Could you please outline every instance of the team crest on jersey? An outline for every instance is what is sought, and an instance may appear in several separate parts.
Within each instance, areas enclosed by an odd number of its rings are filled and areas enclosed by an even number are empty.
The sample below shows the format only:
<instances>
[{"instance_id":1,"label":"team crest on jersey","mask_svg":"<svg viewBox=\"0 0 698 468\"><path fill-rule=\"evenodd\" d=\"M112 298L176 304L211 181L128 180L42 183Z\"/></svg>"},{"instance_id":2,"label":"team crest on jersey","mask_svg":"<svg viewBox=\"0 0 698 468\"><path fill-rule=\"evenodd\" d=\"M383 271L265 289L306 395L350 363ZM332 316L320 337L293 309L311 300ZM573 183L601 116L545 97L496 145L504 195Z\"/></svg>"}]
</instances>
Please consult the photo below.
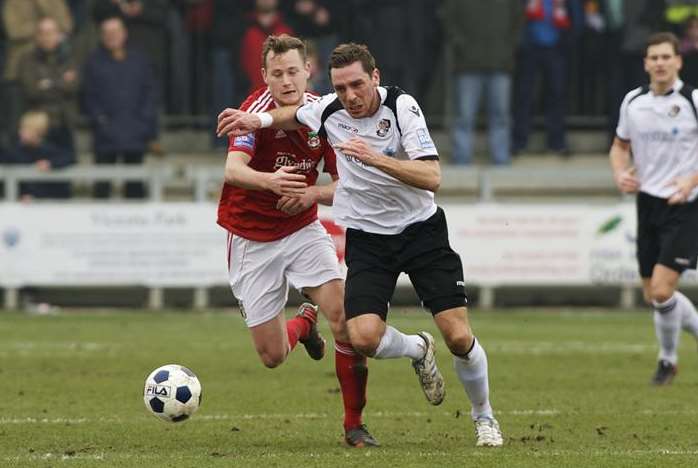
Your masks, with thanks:
<instances>
[{"instance_id":1,"label":"team crest on jersey","mask_svg":"<svg viewBox=\"0 0 698 468\"><path fill-rule=\"evenodd\" d=\"M668 113L669 117L676 117L680 112L680 106L676 105L673 105L670 109Z\"/></svg>"},{"instance_id":2,"label":"team crest on jersey","mask_svg":"<svg viewBox=\"0 0 698 468\"><path fill-rule=\"evenodd\" d=\"M318 149L320 146L321 142L317 132L309 132L308 134L308 138L307 142L308 146L312 149Z\"/></svg>"},{"instance_id":3,"label":"team crest on jersey","mask_svg":"<svg viewBox=\"0 0 698 468\"><path fill-rule=\"evenodd\" d=\"M380 137L383 137L387 135L390 130L391 126L391 121L388 119L382 119L378 122L377 126L377 130L376 134Z\"/></svg>"}]
</instances>

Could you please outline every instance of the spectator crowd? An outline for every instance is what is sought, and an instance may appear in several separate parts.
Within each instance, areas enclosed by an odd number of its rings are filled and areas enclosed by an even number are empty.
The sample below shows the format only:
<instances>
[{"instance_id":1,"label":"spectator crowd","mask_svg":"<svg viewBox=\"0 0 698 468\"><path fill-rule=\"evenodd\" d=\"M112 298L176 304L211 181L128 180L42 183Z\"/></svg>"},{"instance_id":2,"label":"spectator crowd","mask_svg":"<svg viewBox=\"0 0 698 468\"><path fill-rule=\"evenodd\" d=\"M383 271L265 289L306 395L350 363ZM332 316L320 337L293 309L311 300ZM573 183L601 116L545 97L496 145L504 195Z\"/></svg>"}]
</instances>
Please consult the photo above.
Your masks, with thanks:
<instances>
[{"instance_id":1,"label":"spectator crowd","mask_svg":"<svg viewBox=\"0 0 698 468\"><path fill-rule=\"evenodd\" d=\"M214 117L221 108L239 104L249 92L261 86L261 45L268 34L293 34L308 40L312 72L310 88L319 93L331 91L325 64L333 47L343 41L366 43L377 59L383 83L398 85L442 115L453 115L453 163L472 164L474 130L481 120L488 130L491 163L505 166L515 156L526 152L534 115L543 115L548 151L567 157L570 153L566 136L568 112L583 116L605 116L609 135L614 133L620 99L629 90L646 82L642 60L648 35L659 30L673 31L680 37L684 66L681 76L687 83L698 84L698 0L164 0L0 0L0 55L3 111L0 115L0 164L32 165L39 171L53 171L76 163L75 123L89 127L95 164L142 164L146 153L156 148L161 116L208 116L188 119L212 130ZM23 199L70 197L68 183L23 184L20 189ZM144 185L134 182L125 185L126 198L146 197ZM441 82L451 86L449 101L430 98ZM110 182L95 184L94 197L110 197ZM223 146L225 141L212 139L212 145Z\"/></svg>"}]
</instances>

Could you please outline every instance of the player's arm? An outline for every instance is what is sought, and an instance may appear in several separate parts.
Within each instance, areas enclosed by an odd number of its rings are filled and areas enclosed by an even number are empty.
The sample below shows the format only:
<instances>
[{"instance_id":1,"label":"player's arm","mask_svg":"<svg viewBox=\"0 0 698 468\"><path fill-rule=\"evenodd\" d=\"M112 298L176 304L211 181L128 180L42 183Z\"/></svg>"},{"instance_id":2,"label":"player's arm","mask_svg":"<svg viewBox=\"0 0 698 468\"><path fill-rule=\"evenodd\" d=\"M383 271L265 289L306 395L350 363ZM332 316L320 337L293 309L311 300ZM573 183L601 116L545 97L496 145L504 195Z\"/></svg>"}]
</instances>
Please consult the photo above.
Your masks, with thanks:
<instances>
[{"instance_id":1,"label":"player's arm","mask_svg":"<svg viewBox=\"0 0 698 468\"><path fill-rule=\"evenodd\" d=\"M615 183L619 190L624 193L633 193L638 191L640 185L639 181L635 175L635 168L632 166L630 142L615 137L609 155Z\"/></svg>"},{"instance_id":2,"label":"player's arm","mask_svg":"<svg viewBox=\"0 0 698 468\"><path fill-rule=\"evenodd\" d=\"M225 183L238 187L250 190L261 190L270 191L281 196L298 196L303 194L307 186L304 175L294 173L297 168L293 166L286 166L280 167L277 171L272 173L257 171L248 166L251 158L247 153L240 151L232 151L228 153L225 170Z\"/></svg>"},{"instance_id":3,"label":"player's arm","mask_svg":"<svg viewBox=\"0 0 698 468\"><path fill-rule=\"evenodd\" d=\"M698 172L689 175L676 177L666 186L674 187L675 191L669 198L667 203L671 205L680 204L687 202L692 192L698 184Z\"/></svg>"},{"instance_id":4,"label":"player's arm","mask_svg":"<svg viewBox=\"0 0 698 468\"><path fill-rule=\"evenodd\" d=\"M290 215L294 215L308 209L316 203L329 206L333 204L333 199L337 184L338 176L332 175L333 183L322 185L316 185L308 187L302 195L298 196L289 196L281 197L277 203L276 208Z\"/></svg>"},{"instance_id":5,"label":"player's arm","mask_svg":"<svg viewBox=\"0 0 698 468\"><path fill-rule=\"evenodd\" d=\"M301 106L283 106L267 112L257 113L251 113L237 109L227 108L222 111L218 116L217 135L221 137L226 135L231 136L239 136L251 133L261 128L272 127L287 130L293 130L301 128L301 124L296 118L296 111Z\"/></svg>"},{"instance_id":6,"label":"player's arm","mask_svg":"<svg viewBox=\"0 0 698 468\"><path fill-rule=\"evenodd\" d=\"M441 173L438 158L432 159L428 157L411 160L398 160L375 151L371 146L364 141L356 137L334 146L347 156L356 158L365 164L379 169L406 184L414 187L435 192L439 189L441 181Z\"/></svg>"}]
</instances>

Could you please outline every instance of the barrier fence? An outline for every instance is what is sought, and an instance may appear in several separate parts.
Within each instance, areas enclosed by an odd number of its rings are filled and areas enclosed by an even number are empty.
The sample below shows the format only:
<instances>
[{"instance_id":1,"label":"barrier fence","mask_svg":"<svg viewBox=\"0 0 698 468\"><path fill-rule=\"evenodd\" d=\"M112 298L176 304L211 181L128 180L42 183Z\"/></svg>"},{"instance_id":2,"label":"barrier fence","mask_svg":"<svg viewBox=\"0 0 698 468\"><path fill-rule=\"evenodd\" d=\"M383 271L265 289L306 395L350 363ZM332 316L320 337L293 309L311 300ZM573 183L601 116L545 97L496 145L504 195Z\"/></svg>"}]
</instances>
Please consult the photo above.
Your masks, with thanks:
<instances>
[{"instance_id":1,"label":"barrier fence","mask_svg":"<svg viewBox=\"0 0 698 468\"><path fill-rule=\"evenodd\" d=\"M0 285L5 291L3 307L13 309L18 306L18 289L28 286L51 287L93 286L145 286L149 289L148 304L153 309L162 308L164 288L194 288L194 308L207 307L209 288L228 284L225 258L226 232L215 224L216 212L215 197L222 181L221 167L193 167L178 168L153 166L149 167L79 167L44 175L23 167L3 170L1 180L5 186L5 201L0 204ZM555 201L503 201L514 192L543 195L559 191L566 193L615 193L609 172L594 169L575 171L574 179L561 177L559 170L532 170L507 168L457 169L444 168L442 191L452 195L440 203L448 215L450 241L463 260L467 284L480 287L480 305L486 308L494 305L496 289L509 286L579 286L610 285L620 287L620 304L632 307L639 282L636 270L634 239L635 213L632 204L616 197L581 203L579 197ZM95 201L84 198L58 202L17 203L20 181L68 180L82 184L104 179L119 182L141 180L149 186L149 200L135 202ZM332 222L331 208L321 208L321 220L335 240L339 259L343 259L344 231ZM174 183L186 186L192 198L185 202L167 201L167 188ZM687 275L683 281L696 282L695 275ZM471 201L458 194L473 194Z\"/></svg>"}]
</instances>

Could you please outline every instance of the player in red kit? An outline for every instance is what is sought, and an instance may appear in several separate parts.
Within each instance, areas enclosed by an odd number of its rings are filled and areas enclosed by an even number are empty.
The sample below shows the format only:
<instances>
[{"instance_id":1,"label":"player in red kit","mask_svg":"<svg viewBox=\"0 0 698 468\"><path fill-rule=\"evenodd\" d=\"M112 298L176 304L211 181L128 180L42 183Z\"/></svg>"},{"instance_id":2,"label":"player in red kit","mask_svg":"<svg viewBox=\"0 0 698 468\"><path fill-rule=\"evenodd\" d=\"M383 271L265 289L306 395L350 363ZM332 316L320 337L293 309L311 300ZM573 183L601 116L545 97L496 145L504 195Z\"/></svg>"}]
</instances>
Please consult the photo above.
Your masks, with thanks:
<instances>
[{"instance_id":1,"label":"player in red kit","mask_svg":"<svg viewBox=\"0 0 698 468\"><path fill-rule=\"evenodd\" d=\"M308 129L291 130L261 129L246 136L231 138L225 169L225 180L218 211L218 224L228 230L228 260L230 284L251 334L257 351L264 365L270 368L280 366L298 342L303 344L311 358L318 360L324 356L325 341L317 330L317 308L326 316L335 341L335 367L343 398L345 441L349 446L362 447L379 445L362 423L362 411L366 401L367 370L365 357L356 352L350 344L343 307L344 285L333 242L317 217L317 203L332 204L337 177L335 154L327 141ZM309 69L304 42L296 38L284 35L267 37L262 54L262 75L267 86L251 94L240 107L251 112L264 112L279 106L296 105L317 100L316 96L306 92ZM288 297L289 285L293 285L315 304L303 303L294 318L285 321L283 310ZM330 174L334 182L321 186L315 185L318 175L318 165L322 160L324 171Z\"/></svg>"}]
</instances>

